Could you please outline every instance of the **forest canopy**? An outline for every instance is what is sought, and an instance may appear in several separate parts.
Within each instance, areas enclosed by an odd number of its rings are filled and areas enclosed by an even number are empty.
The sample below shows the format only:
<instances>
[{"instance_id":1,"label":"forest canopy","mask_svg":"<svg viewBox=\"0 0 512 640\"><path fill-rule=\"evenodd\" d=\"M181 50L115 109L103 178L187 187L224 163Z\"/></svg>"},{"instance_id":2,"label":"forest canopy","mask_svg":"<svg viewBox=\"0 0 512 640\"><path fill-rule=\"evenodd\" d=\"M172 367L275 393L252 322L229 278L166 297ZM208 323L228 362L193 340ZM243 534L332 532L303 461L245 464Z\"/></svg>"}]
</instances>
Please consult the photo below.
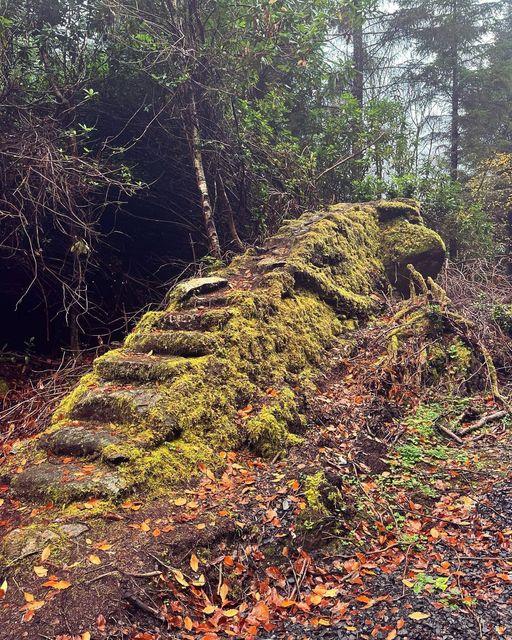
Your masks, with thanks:
<instances>
[{"instance_id":1,"label":"forest canopy","mask_svg":"<svg viewBox=\"0 0 512 640\"><path fill-rule=\"evenodd\" d=\"M512 8L509 0L398 0L394 3L369 0L73 0L4 0L0 1L0 287L7 311L7 343L34 342L41 348L95 343L117 335L143 306L159 300L177 275L203 270L271 234L283 221L321 205L344 201L368 201L383 197L416 197L422 201L425 221L444 236L453 261L506 258L510 250L512 149Z\"/></svg>"}]
</instances>

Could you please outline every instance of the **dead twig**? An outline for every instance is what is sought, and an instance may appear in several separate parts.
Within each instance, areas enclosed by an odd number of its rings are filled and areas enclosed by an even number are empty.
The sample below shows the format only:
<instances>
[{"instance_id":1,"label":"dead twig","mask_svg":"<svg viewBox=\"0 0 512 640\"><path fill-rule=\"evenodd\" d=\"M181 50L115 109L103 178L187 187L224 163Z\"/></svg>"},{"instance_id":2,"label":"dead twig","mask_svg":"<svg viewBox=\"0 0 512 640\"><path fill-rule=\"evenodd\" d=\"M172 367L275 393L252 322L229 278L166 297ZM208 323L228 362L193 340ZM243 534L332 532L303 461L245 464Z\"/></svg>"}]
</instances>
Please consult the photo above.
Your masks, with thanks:
<instances>
[{"instance_id":1,"label":"dead twig","mask_svg":"<svg viewBox=\"0 0 512 640\"><path fill-rule=\"evenodd\" d=\"M477 421L470 425L458 431L460 436L464 436L477 430L484 426L486 424L492 421L498 420L508 415L508 410L500 410L487 415L483 416Z\"/></svg>"},{"instance_id":2,"label":"dead twig","mask_svg":"<svg viewBox=\"0 0 512 640\"><path fill-rule=\"evenodd\" d=\"M166 620L162 613L150 606L143 602L133 594L129 594L124 597L127 602L137 609L163 622Z\"/></svg>"},{"instance_id":3,"label":"dead twig","mask_svg":"<svg viewBox=\"0 0 512 640\"><path fill-rule=\"evenodd\" d=\"M445 426L440 424L436 425L439 431L440 431L451 438L456 442L461 445L465 444L461 437L452 431L452 430Z\"/></svg>"}]
</instances>

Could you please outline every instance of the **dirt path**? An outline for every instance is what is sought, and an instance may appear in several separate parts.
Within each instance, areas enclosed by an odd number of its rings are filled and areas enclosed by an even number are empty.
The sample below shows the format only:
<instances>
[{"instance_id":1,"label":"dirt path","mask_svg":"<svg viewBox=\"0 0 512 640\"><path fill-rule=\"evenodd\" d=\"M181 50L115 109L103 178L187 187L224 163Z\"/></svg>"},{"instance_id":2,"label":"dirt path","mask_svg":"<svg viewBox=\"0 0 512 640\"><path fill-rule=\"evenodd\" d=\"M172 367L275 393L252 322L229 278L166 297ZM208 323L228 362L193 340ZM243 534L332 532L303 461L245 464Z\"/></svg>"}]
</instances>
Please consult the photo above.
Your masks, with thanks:
<instances>
[{"instance_id":1,"label":"dirt path","mask_svg":"<svg viewBox=\"0 0 512 640\"><path fill-rule=\"evenodd\" d=\"M319 391L309 408L309 426L304 445L293 449L283 461L263 461L247 453L226 453L224 473L216 476L204 466L198 485L147 504L131 499L99 518L93 516L102 505L90 500L65 516L52 504L31 512L11 499L7 487L1 487L0 519L5 530L33 522L44 534L45 526L76 527L65 540L33 534L3 573L7 579L7 590L1 603L0 639L128 639L132 640L246 638L280 638L459 640L512 638L512 515L511 438L503 423L491 423L461 447L437 431L440 416L478 406L491 411L486 398L431 400L407 399L414 409L405 420L398 415L405 400L403 385L399 397L388 389L386 399L376 393L368 364L373 357L371 333L362 334L353 358L342 349L334 354Z\"/></svg>"}]
</instances>

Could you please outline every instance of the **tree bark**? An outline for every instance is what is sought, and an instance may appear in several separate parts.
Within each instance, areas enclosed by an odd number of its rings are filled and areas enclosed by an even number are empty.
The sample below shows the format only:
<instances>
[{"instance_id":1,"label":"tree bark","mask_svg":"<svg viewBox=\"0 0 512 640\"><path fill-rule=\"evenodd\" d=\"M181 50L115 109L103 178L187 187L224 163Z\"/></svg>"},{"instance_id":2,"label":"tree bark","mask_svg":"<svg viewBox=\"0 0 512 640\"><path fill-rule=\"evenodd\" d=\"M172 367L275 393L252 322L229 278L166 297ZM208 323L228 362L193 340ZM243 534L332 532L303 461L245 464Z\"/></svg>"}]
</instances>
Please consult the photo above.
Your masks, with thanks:
<instances>
[{"instance_id":1,"label":"tree bark","mask_svg":"<svg viewBox=\"0 0 512 640\"><path fill-rule=\"evenodd\" d=\"M354 15L352 31L353 31L353 53L352 51L354 75L352 86L352 91L353 95L356 99L361 110L363 109L364 101L364 61L365 55L364 51L363 28L363 20L362 9L360 0L354 1Z\"/></svg>"},{"instance_id":2,"label":"tree bark","mask_svg":"<svg viewBox=\"0 0 512 640\"><path fill-rule=\"evenodd\" d=\"M244 251L244 246L238 234L234 217L234 213L227 195L222 178L218 173L217 180L217 187L222 207L226 216L226 220L233 245L236 251L240 252Z\"/></svg>"},{"instance_id":3,"label":"tree bark","mask_svg":"<svg viewBox=\"0 0 512 640\"><path fill-rule=\"evenodd\" d=\"M354 129L355 139L353 146L353 153L358 155L360 151L360 137L362 133L363 125L364 89L364 61L365 57L363 31L363 13L361 0L354 0L353 11L352 38L353 38L352 59L354 76L352 83L352 94L356 100L359 108L359 112L356 125ZM357 180L362 178L362 171L357 162L353 164L352 179Z\"/></svg>"},{"instance_id":4,"label":"tree bark","mask_svg":"<svg viewBox=\"0 0 512 640\"><path fill-rule=\"evenodd\" d=\"M452 19L453 39L451 51L452 61L451 94L451 115L450 138L450 175L453 180L457 180L459 172L460 120L460 76L457 35L457 19L458 15L457 0L453 0L451 9L452 13Z\"/></svg>"},{"instance_id":5,"label":"tree bark","mask_svg":"<svg viewBox=\"0 0 512 640\"><path fill-rule=\"evenodd\" d=\"M216 258L221 258L221 250L217 231L214 219L212 206L205 174L201 144L201 139L196 102L193 88L189 85L186 92L186 111L185 128L190 150L191 158L194 168L197 187L200 194L203 221L208 241L209 252Z\"/></svg>"}]
</instances>

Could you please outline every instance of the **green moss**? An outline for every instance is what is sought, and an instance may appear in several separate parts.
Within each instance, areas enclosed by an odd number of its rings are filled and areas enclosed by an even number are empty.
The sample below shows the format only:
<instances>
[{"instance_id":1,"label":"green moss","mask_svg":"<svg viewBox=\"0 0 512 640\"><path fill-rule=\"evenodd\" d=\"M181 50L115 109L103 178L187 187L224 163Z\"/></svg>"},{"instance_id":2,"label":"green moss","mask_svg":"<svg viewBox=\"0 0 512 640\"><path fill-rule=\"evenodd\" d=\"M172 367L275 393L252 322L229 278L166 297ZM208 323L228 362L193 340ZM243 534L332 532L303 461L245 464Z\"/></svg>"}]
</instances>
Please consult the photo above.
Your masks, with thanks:
<instances>
[{"instance_id":1,"label":"green moss","mask_svg":"<svg viewBox=\"0 0 512 640\"><path fill-rule=\"evenodd\" d=\"M324 499L322 495L322 491L327 489L328 485L323 471L320 471L313 475L306 476L304 484L304 495L309 512L317 516L329 516L329 511L324 503Z\"/></svg>"},{"instance_id":2,"label":"green moss","mask_svg":"<svg viewBox=\"0 0 512 640\"><path fill-rule=\"evenodd\" d=\"M114 380L130 382L142 382L171 380L184 373L203 364L197 359L178 357L164 357L145 355L132 356L122 349L116 349L108 352L96 359L94 363L94 371L100 378L110 381Z\"/></svg>"},{"instance_id":3,"label":"green moss","mask_svg":"<svg viewBox=\"0 0 512 640\"><path fill-rule=\"evenodd\" d=\"M448 348L447 353L450 363L449 371L452 375L461 376L465 376L470 371L473 359L473 352L461 339L456 337Z\"/></svg>"},{"instance_id":4,"label":"green moss","mask_svg":"<svg viewBox=\"0 0 512 640\"><path fill-rule=\"evenodd\" d=\"M368 316L374 308L374 303L370 296L376 284L383 276L382 264L378 258L379 236L379 228L374 208L333 207L328 214L307 227L307 233L294 245L287 261L287 268L293 275L297 284L312 291L346 317L351 318ZM303 225L309 221L305 218Z\"/></svg>"},{"instance_id":5,"label":"green moss","mask_svg":"<svg viewBox=\"0 0 512 640\"><path fill-rule=\"evenodd\" d=\"M213 333L204 333L196 331L182 331L178 330L165 332L152 330L151 332L142 332L136 331L129 335L125 341L124 345L126 349L145 353L153 352L157 354L173 355L187 357L197 357L213 353L218 343L217 336Z\"/></svg>"},{"instance_id":6,"label":"green moss","mask_svg":"<svg viewBox=\"0 0 512 640\"><path fill-rule=\"evenodd\" d=\"M201 438L190 436L180 438L170 443L166 443L150 452L139 450L134 447L127 447L123 452L129 456L129 462L120 466L119 471L127 486L133 489L141 488L144 492L155 493L161 493L171 490L181 483L191 479L199 474L198 463L203 463L212 469L220 468L223 463L217 452L206 444Z\"/></svg>"},{"instance_id":7,"label":"green moss","mask_svg":"<svg viewBox=\"0 0 512 640\"><path fill-rule=\"evenodd\" d=\"M78 384L59 404L52 417L52 423L57 423L66 418L70 418L73 407L83 398L86 393L99 384L99 380L95 374L91 373L83 376Z\"/></svg>"},{"instance_id":8,"label":"green moss","mask_svg":"<svg viewBox=\"0 0 512 640\"><path fill-rule=\"evenodd\" d=\"M327 479L323 470L314 474L308 475L304 478L304 496L306 504L298 519L297 524L298 530L310 531L324 525L328 522L336 529L336 514L340 514L346 507L340 490L332 485Z\"/></svg>"},{"instance_id":9,"label":"green moss","mask_svg":"<svg viewBox=\"0 0 512 640\"><path fill-rule=\"evenodd\" d=\"M405 218L412 222L422 223L422 220L420 214L420 205L419 201L407 199L408 200L401 200L381 201L376 204L380 222L384 222L401 217Z\"/></svg>"},{"instance_id":10,"label":"green moss","mask_svg":"<svg viewBox=\"0 0 512 640\"><path fill-rule=\"evenodd\" d=\"M426 256L433 262L443 261L446 253L444 242L436 232L422 225L411 224L408 220L400 219L390 223L383 228L381 240L382 256L385 266L391 269L396 266L400 268L410 263L416 266L421 257ZM430 273L421 270L424 275Z\"/></svg>"},{"instance_id":11,"label":"green moss","mask_svg":"<svg viewBox=\"0 0 512 640\"><path fill-rule=\"evenodd\" d=\"M436 234L408 221L394 220L384 227L384 250L381 245L382 230L377 209L370 205L340 205L320 213L308 213L288 223L268 242L266 259L276 262L271 271L257 268L261 257L252 250L234 260L230 266L219 271L219 276L231 279L235 287L213 296L219 308L195 308L196 301L170 300L167 310L145 314L122 349L110 351L95 361L94 372L61 405L55 419L87 416L87 401L92 416L95 402L103 420L106 416L119 432L126 435L126 444L105 447L104 460L121 457L127 460L118 468L128 486L160 492L196 474L197 462L218 463L218 450L238 448L247 442L262 455L272 455L301 440L295 432L303 426L298 409L302 396L313 388L313 382L328 352L344 332L349 332L376 310L372 293L384 276L383 254L390 265L423 248L422 239L439 249L443 245ZM113 381L105 387L104 407L97 398L85 396L101 379ZM249 404L259 408L240 426L239 410ZM130 389L154 392L155 399L130 396ZM397 254L391 245L394 232L403 242ZM117 396L106 391L119 385ZM396 208L406 213L402 203ZM170 357L154 356L154 351ZM308 489L314 494L314 482ZM176 440L162 443L163 438Z\"/></svg>"},{"instance_id":12,"label":"green moss","mask_svg":"<svg viewBox=\"0 0 512 640\"><path fill-rule=\"evenodd\" d=\"M263 407L257 416L248 420L246 424L247 438L250 446L261 455L267 457L272 456L288 447L301 443L303 439L289 431L290 426L294 424L297 428L304 427L305 419L298 413L296 399L291 389L285 389L278 401L271 405Z\"/></svg>"}]
</instances>

